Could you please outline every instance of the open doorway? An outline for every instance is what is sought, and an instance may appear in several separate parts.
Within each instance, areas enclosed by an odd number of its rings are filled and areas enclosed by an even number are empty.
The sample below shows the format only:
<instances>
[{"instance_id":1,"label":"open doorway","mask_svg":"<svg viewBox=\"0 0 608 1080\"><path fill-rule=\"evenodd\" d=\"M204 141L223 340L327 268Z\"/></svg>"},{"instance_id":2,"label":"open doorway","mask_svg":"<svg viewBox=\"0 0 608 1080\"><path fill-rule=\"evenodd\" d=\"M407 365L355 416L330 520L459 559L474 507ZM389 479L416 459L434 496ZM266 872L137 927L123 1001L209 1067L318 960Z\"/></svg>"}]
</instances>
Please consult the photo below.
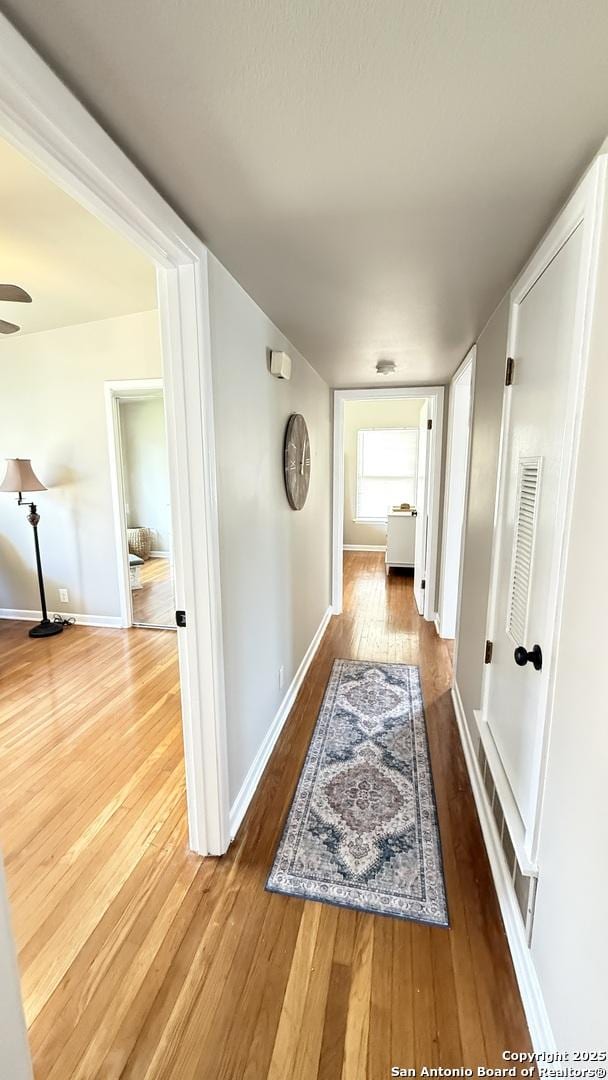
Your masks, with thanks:
<instances>
[{"instance_id":1,"label":"open doorway","mask_svg":"<svg viewBox=\"0 0 608 1080\"><path fill-rule=\"evenodd\" d=\"M0 433L0 677L3 690L0 730L1 849L20 966L22 997L35 1056L39 1046L36 1023L63 980L72 981L71 965L99 921L108 915L117 890L109 881L110 851L117 883L145 858L154 829L173 839L177 851L187 851L186 761L184 752L177 634L165 630L153 634L126 626L121 614L119 580L124 554L115 548L104 386L113 379L148 387L153 411L144 424L124 424L133 496L147 516L144 483L168 503L167 437L162 425L162 446L148 434L142 456L162 459L153 477L145 478L139 457L142 430L157 433L163 408L163 357L155 265L151 259L84 209L14 148L0 139L0 226L3 238L3 278L14 284L15 294L3 302L0 348L3 374ZM171 545L169 522L150 518L159 548ZM46 622L54 633L30 634Z\"/></svg>"},{"instance_id":2,"label":"open doorway","mask_svg":"<svg viewBox=\"0 0 608 1080\"><path fill-rule=\"evenodd\" d=\"M386 572L401 570L412 574L414 594L419 613L429 620L437 617L435 600L443 399L443 387L400 388L391 389L334 391L333 551L333 609L336 614L342 610L343 584L343 551L374 551L383 553Z\"/></svg>"},{"instance_id":3,"label":"open doorway","mask_svg":"<svg viewBox=\"0 0 608 1080\"><path fill-rule=\"evenodd\" d=\"M117 555L122 623L126 626L175 629L175 593L173 581L171 507L163 384L161 379L107 383L105 388Z\"/></svg>"},{"instance_id":4,"label":"open doorway","mask_svg":"<svg viewBox=\"0 0 608 1080\"><path fill-rule=\"evenodd\" d=\"M29 163L32 169L89 217L147 260L155 280L157 302L156 331L161 348L172 501L172 536L176 610L180 613L180 632L173 636L179 656L177 694L183 729L189 846L197 853L223 854L229 844L229 827L222 622L220 594L219 543L209 322L208 249L15 30L5 20L0 48L0 137ZM16 185L2 199L10 223L27 223L34 239L45 234L53 219L38 201L30 214L17 215L14 201L29 189ZM58 281L62 278L66 243L72 236L87 235L86 227L56 240L45 264ZM120 259L107 274L107 286L123 263ZM46 431L54 420L49 409L43 416ZM121 378L122 372L110 371L106 378ZM86 371L87 353L81 352L82 369ZM83 429L85 446L91 431ZM104 437L104 455L107 462L107 442ZM107 520L112 531L111 506ZM81 504L84 515L91 504Z\"/></svg>"},{"instance_id":5,"label":"open doorway","mask_svg":"<svg viewBox=\"0 0 608 1080\"><path fill-rule=\"evenodd\" d=\"M206 514L213 495L202 393L206 367L204 252L164 204L138 189L138 175L104 143L103 165L96 163L95 130L86 160L78 140L61 137L61 124L71 116L49 93L46 101L53 116L47 141L44 101L35 104L36 119L25 140L31 156L0 137L0 180L4 278L15 285L4 291L2 338L4 381L0 430L0 480L5 458L33 487L21 486L9 475L0 498L0 680L11 705L0 726L0 786L3 796L0 842L21 974L21 993L34 1055L46 1056L38 1034L46 1009L55 1009L50 1028L68 1015L59 987L80 982L72 964L86 953L96 926L105 923L111 936L119 922L121 889L146 898L145 882L169 851L196 870L199 864L188 849L219 854L227 847L228 810L224 794L222 727L216 728L221 692L221 624L213 598L217 577L194 574L194 559L214 569L217 555L213 518ZM170 523L150 522L155 562L174 566L178 607L184 610L183 631L150 633L126 625L119 603L120 564L114 536L104 385L114 380L152 382L154 407L167 420L163 443L165 496L173 511ZM27 630L46 621L46 606L55 634L33 638ZM2 78L0 74L0 129L3 133ZM121 190L121 215L114 213L117 190ZM88 166L96 195L88 198ZM120 165L120 186L112 168Z\"/></svg>"},{"instance_id":6,"label":"open doorway","mask_svg":"<svg viewBox=\"0 0 608 1080\"><path fill-rule=\"evenodd\" d=\"M464 524L466 513L469 467L472 409L474 385L475 347L473 347L453 377L450 390L442 552L442 560L439 599L438 628L441 637L454 640L457 636L460 599Z\"/></svg>"}]
</instances>

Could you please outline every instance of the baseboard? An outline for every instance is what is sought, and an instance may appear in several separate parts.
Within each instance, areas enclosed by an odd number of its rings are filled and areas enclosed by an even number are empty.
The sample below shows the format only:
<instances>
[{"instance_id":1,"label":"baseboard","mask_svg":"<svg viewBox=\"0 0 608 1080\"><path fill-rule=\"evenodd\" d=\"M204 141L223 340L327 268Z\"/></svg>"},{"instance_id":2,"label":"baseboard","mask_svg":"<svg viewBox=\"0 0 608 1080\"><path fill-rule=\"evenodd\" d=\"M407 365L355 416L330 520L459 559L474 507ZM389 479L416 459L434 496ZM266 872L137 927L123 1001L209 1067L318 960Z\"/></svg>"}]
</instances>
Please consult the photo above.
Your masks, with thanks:
<instances>
[{"instance_id":1,"label":"baseboard","mask_svg":"<svg viewBox=\"0 0 608 1080\"><path fill-rule=\"evenodd\" d=\"M91 615L67 612L56 612L66 619L73 619L76 624L95 627L120 628L124 625L120 617ZM10 609L0 608L0 619L37 622L41 621L42 615L41 610ZM55 613L48 613L51 620Z\"/></svg>"},{"instance_id":2,"label":"baseboard","mask_svg":"<svg viewBox=\"0 0 608 1080\"><path fill-rule=\"evenodd\" d=\"M161 550L150 550L150 558L159 558L168 559L170 556L170 552Z\"/></svg>"},{"instance_id":3,"label":"baseboard","mask_svg":"<svg viewBox=\"0 0 608 1080\"><path fill-rule=\"evenodd\" d=\"M386 545L369 545L347 544L343 544L343 551L379 551L386 552Z\"/></svg>"},{"instance_id":4,"label":"baseboard","mask_svg":"<svg viewBox=\"0 0 608 1080\"><path fill-rule=\"evenodd\" d=\"M285 695L230 810L230 835L232 840L239 828L256 790L262 775L287 718L333 613L332 606L328 607Z\"/></svg>"},{"instance_id":5,"label":"baseboard","mask_svg":"<svg viewBox=\"0 0 608 1080\"><path fill-rule=\"evenodd\" d=\"M525 933L512 883L505 862L495 821L486 793L470 734L462 701L457 684L453 684L451 693L462 746L500 907L522 1001L534 1049L539 1052L558 1049L552 1030L537 973L525 937Z\"/></svg>"}]
</instances>

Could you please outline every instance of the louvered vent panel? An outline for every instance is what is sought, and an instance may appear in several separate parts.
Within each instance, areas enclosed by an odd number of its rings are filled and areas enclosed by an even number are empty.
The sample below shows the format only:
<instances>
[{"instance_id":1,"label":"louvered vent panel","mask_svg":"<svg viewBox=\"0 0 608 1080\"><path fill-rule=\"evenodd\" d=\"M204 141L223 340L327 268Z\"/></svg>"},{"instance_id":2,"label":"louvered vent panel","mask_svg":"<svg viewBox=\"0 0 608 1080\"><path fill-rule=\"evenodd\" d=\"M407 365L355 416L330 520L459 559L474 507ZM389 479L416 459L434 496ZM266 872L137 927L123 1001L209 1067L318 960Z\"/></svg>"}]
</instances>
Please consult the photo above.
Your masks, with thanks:
<instances>
[{"instance_id":1,"label":"louvered vent panel","mask_svg":"<svg viewBox=\"0 0 608 1080\"><path fill-rule=\"evenodd\" d=\"M541 470L541 458L531 459L527 458L519 462L517 500L507 625L507 632L518 646L526 643L529 601Z\"/></svg>"}]
</instances>

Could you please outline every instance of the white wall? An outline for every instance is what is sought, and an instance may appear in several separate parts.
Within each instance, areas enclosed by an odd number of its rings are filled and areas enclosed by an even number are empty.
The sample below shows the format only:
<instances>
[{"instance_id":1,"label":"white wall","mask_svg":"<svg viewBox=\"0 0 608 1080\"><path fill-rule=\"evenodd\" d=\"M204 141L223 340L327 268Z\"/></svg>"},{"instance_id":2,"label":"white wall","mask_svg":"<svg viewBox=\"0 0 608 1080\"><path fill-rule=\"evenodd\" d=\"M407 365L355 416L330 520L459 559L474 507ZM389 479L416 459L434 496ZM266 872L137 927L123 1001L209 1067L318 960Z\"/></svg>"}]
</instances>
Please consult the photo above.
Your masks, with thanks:
<instances>
[{"instance_id":1,"label":"white wall","mask_svg":"<svg viewBox=\"0 0 608 1080\"><path fill-rule=\"evenodd\" d=\"M152 311L2 340L0 347L2 366L2 393L0 399L0 468L5 457L30 457L35 471L50 490L35 495L41 518L39 530L49 610L113 617L120 615L112 509L103 381L161 376L160 338L156 311ZM16 506L16 497L0 494L0 609L39 610L31 528L26 519L27 509ZM69 605L59 604L59 587L69 589Z\"/></svg>"},{"instance_id":2,"label":"white wall","mask_svg":"<svg viewBox=\"0 0 608 1080\"><path fill-rule=\"evenodd\" d=\"M423 399L407 399L392 401L346 401L344 408L344 543L360 545L384 545L386 541L385 526L371 523L363 523L355 521L356 507L357 473L357 434L360 429L371 428L418 427Z\"/></svg>"},{"instance_id":3,"label":"white wall","mask_svg":"<svg viewBox=\"0 0 608 1080\"><path fill-rule=\"evenodd\" d=\"M222 595L225 661L230 798L233 802L261 746L284 695L330 603L330 389L215 258L209 256L210 314L217 449ZM302 412L309 428L311 447L311 479L308 499L302 511L291 511L285 495L283 475L283 446L286 423L292 412ZM268 374L268 349L287 350L294 359L291 381L279 381ZM279 667L285 666L284 689L279 689Z\"/></svg>"},{"instance_id":4,"label":"white wall","mask_svg":"<svg viewBox=\"0 0 608 1080\"><path fill-rule=\"evenodd\" d=\"M123 471L127 509L127 527L146 527L154 530L153 550L169 552L171 544L171 514L168 463L163 394L159 393L143 399L124 400L119 403Z\"/></svg>"},{"instance_id":5,"label":"white wall","mask_svg":"<svg viewBox=\"0 0 608 1080\"><path fill-rule=\"evenodd\" d=\"M15 950L15 943L10 918L3 862L0 854L0 1077L7 1080L31 1080L32 1073L21 999L19 975Z\"/></svg>"}]
</instances>

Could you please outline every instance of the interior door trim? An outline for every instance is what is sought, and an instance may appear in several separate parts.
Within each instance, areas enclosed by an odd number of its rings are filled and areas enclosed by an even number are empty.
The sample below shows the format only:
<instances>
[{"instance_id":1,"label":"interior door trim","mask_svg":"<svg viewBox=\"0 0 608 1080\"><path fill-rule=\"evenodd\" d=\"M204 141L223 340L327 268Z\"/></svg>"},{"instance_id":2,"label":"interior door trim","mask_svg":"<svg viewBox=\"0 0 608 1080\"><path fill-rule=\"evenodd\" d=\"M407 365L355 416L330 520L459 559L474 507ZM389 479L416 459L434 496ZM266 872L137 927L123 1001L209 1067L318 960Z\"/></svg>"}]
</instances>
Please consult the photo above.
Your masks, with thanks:
<instances>
[{"instance_id":1,"label":"interior door trim","mask_svg":"<svg viewBox=\"0 0 608 1080\"><path fill-rule=\"evenodd\" d=\"M578 280L573 339L570 362L566 423L564 429L564 451L558 491L557 534L560 538L552 571L553 588L548 598L548 624L555 628L550 640L542 643L545 659L541 673L540 709L543 720L534 753L531 824L524 830L523 847L530 864L536 864L546 765L563 598L563 583L571 524L573 487L580 437L582 409L589 354L591 321L595 299L602 214L606 193L606 178L608 155L599 156L578 186L515 283L511 291L506 357L514 355L519 307L534 285L579 226L584 229ZM512 396L516 389L516 385L504 387L490 582L486 637L492 641L496 624L497 594L501 558L499 526L506 510L507 453ZM484 666L482 677L482 699L478 722L480 734L485 746L489 733L488 698L493 666L489 664Z\"/></svg>"},{"instance_id":2,"label":"interior door trim","mask_svg":"<svg viewBox=\"0 0 608 1080\"><path fill-rule=\"evenodd\" d=\"M427 570L424 618L433 622L436 617L435 602L438 574L440 502L444 404L445 388L441 386L397 386L367 389L334 390L332 394L333 406L333 473L332 496L332 563L331 600L333 614L341 614L343 606L343 544L344 522L344 408L346 401L427 398L432 425L429 452L429 480L428 497L431 508L431 534L427 557Z\"/></svg>"}]
</instances>

